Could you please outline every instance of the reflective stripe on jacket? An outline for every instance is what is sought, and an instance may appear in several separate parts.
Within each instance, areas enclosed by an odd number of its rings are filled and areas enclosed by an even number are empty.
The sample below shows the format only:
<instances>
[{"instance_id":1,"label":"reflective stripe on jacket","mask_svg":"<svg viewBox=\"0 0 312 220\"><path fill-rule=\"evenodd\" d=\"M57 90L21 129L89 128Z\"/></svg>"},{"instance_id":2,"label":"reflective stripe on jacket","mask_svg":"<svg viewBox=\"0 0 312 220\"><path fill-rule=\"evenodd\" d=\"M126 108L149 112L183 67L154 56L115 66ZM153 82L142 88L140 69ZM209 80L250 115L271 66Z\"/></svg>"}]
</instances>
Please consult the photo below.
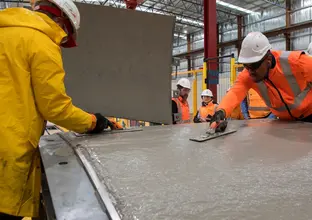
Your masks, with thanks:
<instances>
[{"instance_id":1,"label":"reflective stripe on jacket","mask_svg":"<svg viewBox=\"0 0 312 220\"><path fill-rule=\"evenodd\" d=\"M265 118L266 117L271 113L269 108L267 107L265 103L262 99L254 89L250 89L248 92L247 98L248 108L249 115L251 119L261 118Z\"/></svg>"},{"instance_id":2,"label":"reflective stripe on jacket","mask_svg":"<svg viewBox=\"0 0 312 220\"><path fill-rule=\"evenodd\" d=\"M249 72L245 69L239 74L235 83L229 92L225 96L219 106L220 109L224 109L227 115L230 115L233 110L244 98L250 88L253 88L263 99L274 115L282 119L293 120L296 118L305 118L312 114L312 92L311 88L312 76L312 57L308 56L302 52L298 51L294 51L290 52L286 51L271 51L276 60L276 64L273 69L270 69L267 79L258 83L253 82L252 78L250 77Z\"/></svg>"},{"instance_id":3,"label":"reflective stripe on jacket","mask_svg":"<svg viewBox=\"0 0 312 220\"><path fill-rule=\"evenodd\" d=\"M11 215L33 217L38 215L39 199L41 184L40 157L38 147L39 139L43 132L45 119L70 130L81 132L87 131L91 127L92 121L92 116L73 105L70 97L66 95L64 84L65 73L63 67L60 45L61 40L67 35L52 19L42 13L34 12L24 8L11 8L0 11L0 102L1 106L0 113L0 212Z\"/></svg>"},{"instance_id":4,"label":"reflective stripe on jacket","mask_svg":"<svg viewBox=\"0 0 312 220\"><path fill-rule=\"evenodd\" d=\"M174 117L177 124L188 123L190 123L191 122L190 115L189 105L187 101L183 101L181 96L177 98L172 98L172 100L176 102L178 110L178 112L176 116Z\"/></svg>"},{"instance_id":5,"label":"reflective stripe on jacket","mask_svg":"<svg viewBox=\"0 0 312 220\"><path fill-rule=\"evenodd\" d=\"M298 58L298 52L283 51L280 55L280 68L284 75L283 80L286 88L278 88L277 86L279 82L274 82L270 79L269 82L261 82L257 83L258 88L261 95L263 99L267 106L271 108L273 112L277 114L279 118L291 117L290 114L297 118L303 118L307 116L304 115L304 111L299 111L308 108L312 108L312 95L311 91L312 87L312 82L307 82L304 78L303 80L300 72L301 70L297 68L296 63L295 63ZM283 97L284 94L292 94L292 98L289 101L283 98L287 105L273 105L276 103L271 103L269 93L268 86L273 87L276 91L277 95ZM312 63L307 63L307 65L311 65Z\"/></svg>"},{"instance_id":6,"label":"reflective stripe on jacket","mask_svg":"<svg viewBox=\"0 0 312 220\"><path fill-rule=\"evenodd\" d=\"M204 106L203 104L199 109L198 114L198 118L204 118L204 119L208 117L208 115L209 115L213 116L218 106L216 103L215 105L212 101L210 102L206 105Z\"/></svg>"}]
</instances>

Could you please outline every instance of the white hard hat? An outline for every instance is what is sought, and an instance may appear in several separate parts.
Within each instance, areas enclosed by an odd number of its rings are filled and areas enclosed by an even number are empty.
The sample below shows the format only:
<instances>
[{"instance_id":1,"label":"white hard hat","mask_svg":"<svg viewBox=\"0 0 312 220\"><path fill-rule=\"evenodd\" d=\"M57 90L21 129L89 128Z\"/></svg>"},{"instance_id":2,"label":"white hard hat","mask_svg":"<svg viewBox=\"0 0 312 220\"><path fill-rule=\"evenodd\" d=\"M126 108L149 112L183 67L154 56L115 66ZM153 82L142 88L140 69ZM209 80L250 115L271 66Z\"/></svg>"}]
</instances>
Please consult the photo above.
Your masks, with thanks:
<instances>
[{"instance_id":1,"label":"white hard hat","mask_svg":"<svg viewBox=\"0 0 312 220\"><path fill-rule=\"evenodd\" d=\"M242 43L241 50L238 58L238 62L244 64L255 63L261 60L272 47L271 46L267 37L260 32L250 32L245 38Z\"/></svg>"},{"instance_id":2,"label":"white hard hat","mask_svg":"<svg viewBox=\"0 0 312 220\"><path fill-rule=\"evenodd\" d=\"M80 27L80 14L78 9L74 2L71 0L31 0L31 4L33 5L37 2L50 2L52 3L62 11L69 19L73 28L73 31L75 35ZM41 8L37 5L33 7L35 11L40 9Z\"/></svg>"},{"instance_id":3,"label":"white hard hat","mask_svg":"<svg viewBox=\"0 0 312 220\"><path fill-rule=\"evenodd\" d=\"M312 55L312 42L311 42L308 47L307 52L310 54L308 55Z\"/></svg>"},{"instance_id":4,"label":"white hard hat","mask_svg":"<svg viewBox=\"0 0 312 220\"><path fill-rule=\"evenodd\" d=\"M205 90L203 90L201 94L201 96L206 96L213 97L213 94L211 90L207 89Z\"/></svg>"},{"instance_id":5,"label":"white hard hat","mask_svg":"<svg viewBox=\"0 0 312 220\"><path fill-rule=\"evenodd\" d=\"M69 22L65 22L63 29L67 34L67 37L63 39L61 43L62 47L73 47L77 46L76 42L77 32L80 26L80 14L78 9L75 4L72 0L31 0L31 4L34 10L37 11L45 11L50 13L55 16L60 17L66 15L68 18ZM47 3L53 4L53 7L50 5ZM57 8L60 10L55 10Z\"/></svg>"},{"instance_id":6,"label":"white hard hat","mask_svg":"<svg viewBox=\"0 0 312 220\"><path fill-rule=\"evenodd\" d=\"M58 7L66 14L70 21L74 29L74 33L78 32L77 31L80 27L80 14L78 9L74 2L71 0L48 0L53 3Z\"/></svg>"},{"instance_id":7,"label":"white hard hat","mask_svg":"<svg viewBox=\"0 0 312 220\"><path fill-rule=\"evenodd\" d=\"M177 83L177 85L179 85L185 88L190 89L191 89L191 85L189 80L186 78L181 78Z\"/></svg>"}]
</instances>

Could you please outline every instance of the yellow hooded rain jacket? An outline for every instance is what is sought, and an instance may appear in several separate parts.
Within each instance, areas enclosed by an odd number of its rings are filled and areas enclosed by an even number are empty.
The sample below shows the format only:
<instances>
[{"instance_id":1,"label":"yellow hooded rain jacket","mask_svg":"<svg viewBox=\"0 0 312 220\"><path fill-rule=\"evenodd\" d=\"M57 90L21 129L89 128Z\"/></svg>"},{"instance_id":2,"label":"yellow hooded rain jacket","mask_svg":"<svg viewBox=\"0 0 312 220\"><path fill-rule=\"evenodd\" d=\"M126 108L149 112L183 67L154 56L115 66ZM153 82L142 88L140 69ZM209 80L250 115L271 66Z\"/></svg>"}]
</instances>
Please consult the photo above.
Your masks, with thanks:
<instances>
[{"instance_id":1,"label":"yellow hooded rain jacket","mask_svg":"<svg viewBox=\"0 0 312 220\"><path fill-rule=\"evenodd\" d=\"M11 8L0 11L0 123L0 213L21 216L38 216L38 211L40 186L40 157L38 149L38 142L44 128L44 119L76 132L85 132L92 126L92 116L73 105L70 97L66 95L64 84L64 74L60 46L60 42L67 35L57 24L44 14L21 8Z\"/></svg>"}]
</instances>

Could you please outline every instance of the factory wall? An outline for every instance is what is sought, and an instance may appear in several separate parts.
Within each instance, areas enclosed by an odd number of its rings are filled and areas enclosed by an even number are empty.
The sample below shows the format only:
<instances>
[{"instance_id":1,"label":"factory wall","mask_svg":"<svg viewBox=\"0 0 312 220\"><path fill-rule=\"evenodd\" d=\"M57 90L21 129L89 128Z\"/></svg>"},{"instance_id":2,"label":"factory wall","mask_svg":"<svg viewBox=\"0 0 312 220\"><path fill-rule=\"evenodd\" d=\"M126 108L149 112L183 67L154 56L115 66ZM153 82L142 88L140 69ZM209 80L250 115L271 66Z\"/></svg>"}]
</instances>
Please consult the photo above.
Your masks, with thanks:
<instances>
[{"instance_id":1,"label":"factory wall","mask_svg":"<svg viewBox=\"0 0 312 220\"><path fill-rule=\"evenodd\" d=\"M291 23L294 24L307 21L312 19L312 0L302 0L298 1L294 1L293 8L294 11L295 9L295 12L291 14ZM292 43L292 48L295 50L305 50L310 42L312 42L312 28L308 28L303 30L293 32L291 35Z\"/></svg>"}]
</instances>

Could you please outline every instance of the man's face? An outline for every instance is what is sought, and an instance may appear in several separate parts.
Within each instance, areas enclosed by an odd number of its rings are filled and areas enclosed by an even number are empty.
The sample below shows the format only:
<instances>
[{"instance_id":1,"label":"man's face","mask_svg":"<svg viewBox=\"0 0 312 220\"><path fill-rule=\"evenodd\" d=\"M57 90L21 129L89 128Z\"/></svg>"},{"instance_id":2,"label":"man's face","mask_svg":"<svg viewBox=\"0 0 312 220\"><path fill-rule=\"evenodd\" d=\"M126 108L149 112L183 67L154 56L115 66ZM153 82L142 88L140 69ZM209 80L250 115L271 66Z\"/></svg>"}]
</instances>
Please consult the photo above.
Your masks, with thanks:
<instances>
[{"instance_id":1,"label":"man's face","mask_svg":"<svg viewBox=\"0 0 312 220\"><path fill-rule=\"evenodd\" d=\"M264 80L271 66L271 59L272 59L271 55L266 55L263 59L256 63L248 64L244 64L244 66L248 71L254 82L256 82L256 83L261 81Z\"/></svg>"},{"instance_id":2,"label":"man's face","mask_svg":"<svg viewBox=\"0 0 312 220\"><path fill-rule=\"evenodd\" d=\"M190 91L190 89L186 88L181 88L180 91L180 95L185 101L188 97L188 95Z\"/></svg>"}]
</instances>

